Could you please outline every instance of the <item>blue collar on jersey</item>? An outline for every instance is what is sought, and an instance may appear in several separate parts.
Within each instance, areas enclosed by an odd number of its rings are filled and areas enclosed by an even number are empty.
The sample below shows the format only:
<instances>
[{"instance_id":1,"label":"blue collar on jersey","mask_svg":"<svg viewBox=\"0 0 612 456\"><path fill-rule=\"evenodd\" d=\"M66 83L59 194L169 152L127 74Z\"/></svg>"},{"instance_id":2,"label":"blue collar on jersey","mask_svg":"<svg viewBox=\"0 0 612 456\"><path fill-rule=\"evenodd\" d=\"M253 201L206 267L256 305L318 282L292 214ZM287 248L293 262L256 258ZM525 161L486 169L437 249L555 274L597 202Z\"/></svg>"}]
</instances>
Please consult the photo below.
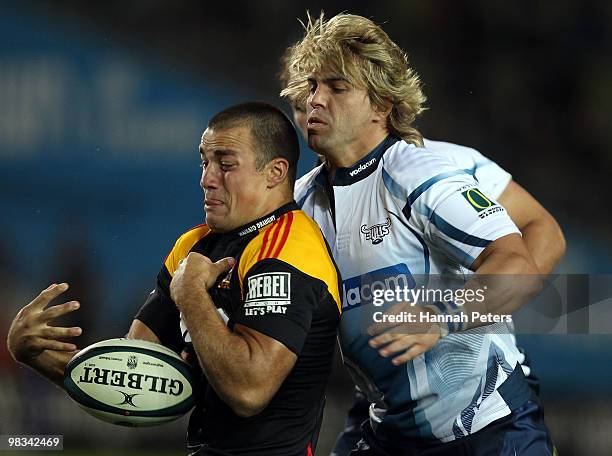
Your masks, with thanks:
<instances>
[{"instance_id":1,"label":"blue collar on jersey","mask_svg":"<svg viewBox=\"0 0 612 456\"><path fill-rule=\"evenodd\" d=\"M388 149L400 139L390 134L378 145L370 152L352 166L347 168L338 168L331 183L334 186L345 186L350 185L363 179L370 175L376 170L379 160ZM315 183L320 185L325 183L328 179L328 173L327 169L324 165L322 170L315 179Z\"/></svg>"}]
</instances>

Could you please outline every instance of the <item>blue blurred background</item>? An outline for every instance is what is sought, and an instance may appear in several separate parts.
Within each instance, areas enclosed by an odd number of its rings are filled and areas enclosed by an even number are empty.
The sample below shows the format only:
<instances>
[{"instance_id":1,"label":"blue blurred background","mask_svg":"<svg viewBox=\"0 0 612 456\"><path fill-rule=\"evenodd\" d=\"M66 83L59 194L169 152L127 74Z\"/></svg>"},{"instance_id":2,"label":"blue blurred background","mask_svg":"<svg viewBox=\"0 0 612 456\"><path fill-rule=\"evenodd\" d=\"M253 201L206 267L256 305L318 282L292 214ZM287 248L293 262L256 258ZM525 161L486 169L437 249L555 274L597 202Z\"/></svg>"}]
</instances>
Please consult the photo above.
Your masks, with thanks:
<instances>
[{"instance_id":1,"label":"blue blurred background","mask_svg":"<svg viewBox=\"0 0 612 456\"><path fill-rule=\"evenodd\" d=\"M197 148L202 131L211 115L232 103L252 99L266 100L288 109L278 97L279 60L284 48L299 38L306 9L316 14L323 8L329 16L344 10L373 18L407 53L423 81L429 109L417 124L426 137L473 146L505 168L559 219L568 240L568 252L558 272L612 273L610 196L612 159L612 6L607 2L569 0L520 2L472 1L396 1L373 6L372 2L257 2L235 1L230 4L170 0L85 2L75 0L0 2L0 306L0 333L3 337L15 312L51 282L68 281L72 286L68 298L78 298L83 304L76 321L86 329L79 344L124 334L133 316L153 285L162 261L179 234L204 220ZM532 335L519 340L532 357L535 370L542 380L542 395L549 424L561 454L597 455L612 454L612 438L604 431L612 426L612 336L586 334L561 336ZM86 416L62 394L10 360L3 342L0 346L0 433L65 433L65 448L98 448L116 454L119 447L182 451L185 421L153 431L116 429ZM341 425L350 397L350 383L339 366L330 384L329 403L318 454L326 454ZM304 147L298 175L310 170L316 157Z\"/></svg>"}]
</instances>

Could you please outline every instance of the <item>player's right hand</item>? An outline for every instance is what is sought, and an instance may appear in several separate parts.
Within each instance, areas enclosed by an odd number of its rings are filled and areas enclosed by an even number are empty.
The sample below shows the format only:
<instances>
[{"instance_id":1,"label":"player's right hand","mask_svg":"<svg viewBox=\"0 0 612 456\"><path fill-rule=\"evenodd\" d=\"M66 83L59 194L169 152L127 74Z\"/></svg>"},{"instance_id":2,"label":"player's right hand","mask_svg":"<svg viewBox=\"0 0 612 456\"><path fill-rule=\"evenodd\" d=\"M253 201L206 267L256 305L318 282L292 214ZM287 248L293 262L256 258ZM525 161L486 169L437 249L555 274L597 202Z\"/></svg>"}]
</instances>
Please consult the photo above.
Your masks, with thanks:
<instances>
[{"instance_id":1,"label":"player's right hand","mask_svg":"<svg viewBox=\"0 0 612 456\"><path fill-rule=\"evenodd\" d=\"M67 328L50 326L49 323L54 319L78 309L80 304L76 301L72 301L46 308L50 302L68 289L68 283L53 284L43 291L32 301L18 312L9 329L7 339L7 347L13 358L17 361L27 364L45 350L72 351L77 349L76 345L58 340L61 339L79 336L82 331L80 327L73 327Z\"/></svg>"}]
</instances>

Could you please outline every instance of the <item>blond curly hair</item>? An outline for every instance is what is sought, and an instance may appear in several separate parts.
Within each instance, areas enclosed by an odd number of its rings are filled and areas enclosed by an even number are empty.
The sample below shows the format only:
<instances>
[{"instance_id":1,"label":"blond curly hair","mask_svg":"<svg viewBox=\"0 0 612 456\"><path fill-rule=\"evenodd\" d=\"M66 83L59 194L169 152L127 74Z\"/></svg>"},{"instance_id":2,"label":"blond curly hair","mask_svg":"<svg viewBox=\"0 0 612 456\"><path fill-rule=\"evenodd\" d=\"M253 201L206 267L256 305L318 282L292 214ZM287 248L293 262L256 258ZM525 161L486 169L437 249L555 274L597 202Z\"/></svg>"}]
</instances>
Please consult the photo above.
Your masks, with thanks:
<instances>
[{"instance_id":1,"label":"blond curly hair","mask_svg":"<svg viewBox=\"0 0 612 456\"><path fill-rule=\"evenodd\" d=\"M419 76L409 67L407 56L389 37L380 27L370 20L361 16L343 13L326 20L323 11L315 21L309 14L307 24L302 23L305 30L305 38L288 48L282 60L281 81L286 85L279 95L286 98L295 106L305 106L309 93L308 77L314 72L322 71L339 75L348 80L353 86L367 90L372 107L379 111L385 111L391 102L392 107L387 122L387 127L392 134L418 146L424 145L421 133L412 125L418 115L425 109L423 105L426 99L422 92Z\"/></svg>"}]
</instances>

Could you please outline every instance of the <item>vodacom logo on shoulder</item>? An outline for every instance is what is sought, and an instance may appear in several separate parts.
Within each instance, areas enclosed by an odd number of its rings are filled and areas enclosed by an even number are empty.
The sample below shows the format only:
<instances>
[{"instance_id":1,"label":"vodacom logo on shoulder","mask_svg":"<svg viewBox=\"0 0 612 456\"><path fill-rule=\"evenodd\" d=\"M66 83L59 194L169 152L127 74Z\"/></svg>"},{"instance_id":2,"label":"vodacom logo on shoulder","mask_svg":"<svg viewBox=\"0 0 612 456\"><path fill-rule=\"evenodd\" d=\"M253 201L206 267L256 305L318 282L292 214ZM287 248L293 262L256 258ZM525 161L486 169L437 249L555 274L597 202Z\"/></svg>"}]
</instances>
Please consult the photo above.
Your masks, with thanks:
<instances>
[{"instance_id":1,"label":"vodacom logo on shoulder","mask_svg":"<svg viewBox=\"0 0 612 456\"><path fill-rule=\"evenodd\" d=\"M377 159L373 158L372 159L365 163L359 165L358 168L348 173L352 177L353 177L361 172L366 169L373 164L376 160Z\"/></svg>"}]
</instances>

